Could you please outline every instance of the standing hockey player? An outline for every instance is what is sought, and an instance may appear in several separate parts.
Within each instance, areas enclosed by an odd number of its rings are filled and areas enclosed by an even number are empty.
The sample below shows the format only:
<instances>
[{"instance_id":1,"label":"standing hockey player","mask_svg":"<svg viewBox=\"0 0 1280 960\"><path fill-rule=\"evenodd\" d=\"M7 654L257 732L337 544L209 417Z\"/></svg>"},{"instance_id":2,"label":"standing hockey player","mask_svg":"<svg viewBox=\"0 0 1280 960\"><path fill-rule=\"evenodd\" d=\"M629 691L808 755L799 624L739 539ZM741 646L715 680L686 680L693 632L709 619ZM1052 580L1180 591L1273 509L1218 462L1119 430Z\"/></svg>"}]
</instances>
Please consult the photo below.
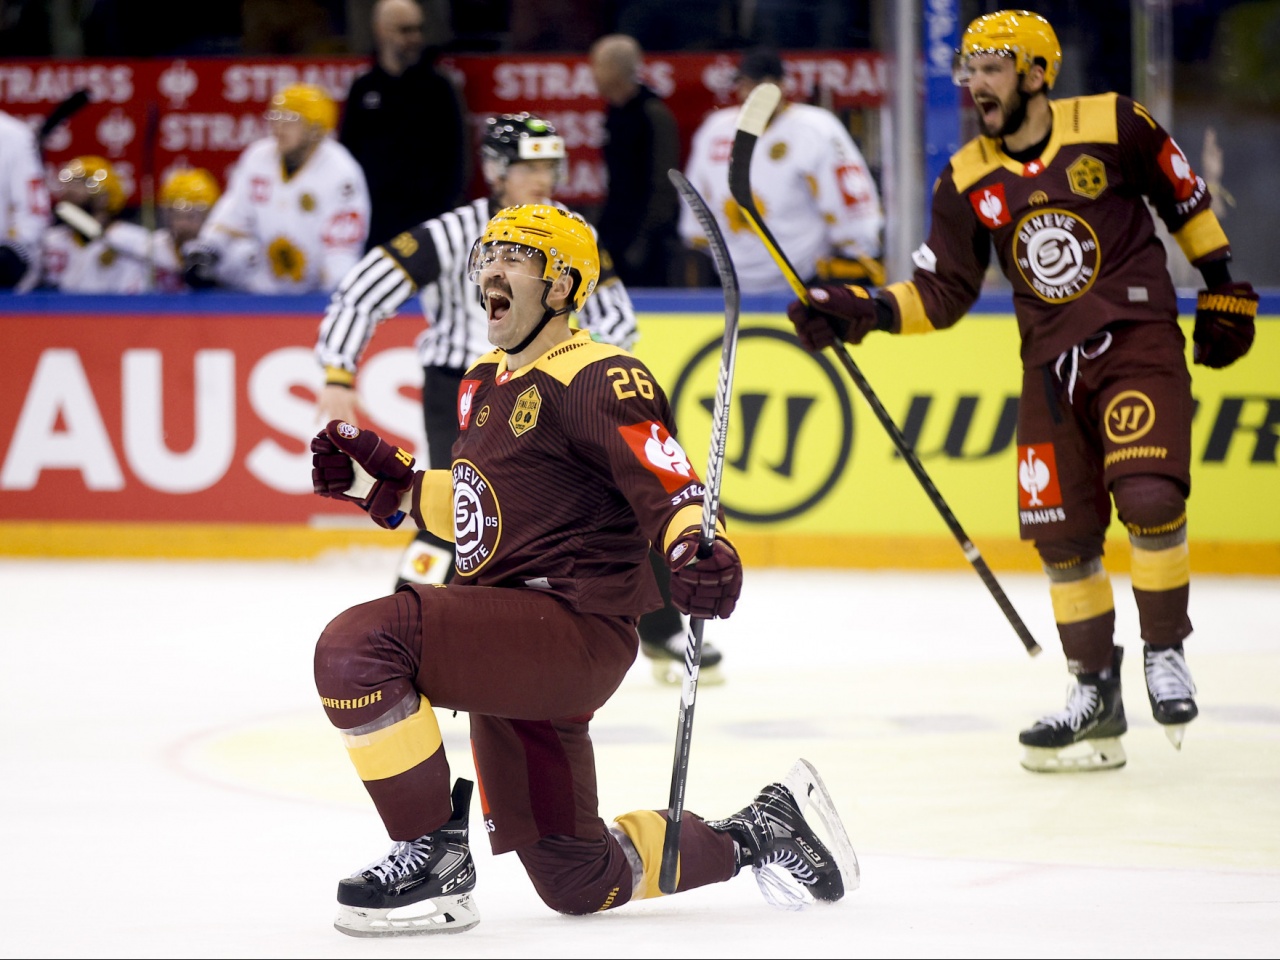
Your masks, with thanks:
<instances>
[{"instance_id":1,"label":"standing hockey player","mask_svg":"<svg viewBox=\"0 0 1280 960\"><path fill-rule=\"evenodd\" d=\"M1058 101L1048 99L1062 59L1058 40L1048 21L1030 12L1009 10L976 18L967 28L957 55L956 80L971 92L982 134L954 154L934 190L931 236L916 253L913 281L891 284L873 298L860 288L824 284L810 290L811 306L793 301L788 312L804 345L815 351L841 340L857 344L872 330L909 335L949 327L961 318L978 296L992 245L1013 288L1023 366L1018 432L1021 537L1034 542L1048 577L1055 619L1074 684L1064 710L1046 716L1020 734L1028 770L1051 771L1117 768L1126 763L1119 737L1128 730L1121 696L1121 647L1114 644L1114 603L1102 556L1112 501L1130 536L1132 583L1144 646L1144 671L1151 710L1176 747L1198 709L1182 643L1193 630L1188 615L1189 578L1186 501L1190 491L1190 426L1194 408L1175 293L1145 196L1204 280L1194 319L1194 363L1220 369L1242 357L1252 345L1258 297L1248 282L1231 280L1230 249L1206 188L1175 141L1140 104L1115 93Z\"/></svg>"},{"instance_id":2,"label":"standing hockey player","mask_svg":"<svg viewBox=\"0 0 1280 960\"><path fill-rule=\"evenodd\" d=\"M550 123L527 113L488 117L481 147L482 172L491 194L419 225L372 249L342 280L332 298L320 328L315 355L325 370L325 384L318 404L319 422L335 419L358 423L357 399L354 387L358 363L378 324L395 313L417 291L428 325L415 342L423 371L422 402L430 466L441 467L451 463L451 448L458 431L454 410L465 369L488 349L486 307L465 274L469 251L493 213L513 204L547 203L564 173L565 143ZM610 266L603 266L596 292L578 311L578 324L599 340L629 349L637 336L636 319L627 291ZM683 665L685 628L671 604L645 618L640 627L644 648L661 679L670 680ZM452 544L421 530L401 559L395 584L444 582L454 558ZM721 653L710 644L703 644L703 683L716 683ZM657 573L665 577L665 564Z\"/></svg>"},{"instance_id":3,"label":"standing hockey player","mask_svg":"<svg viewBox=\"0 0 1280 960\"><path fill-rule=\"evenodd\" d=\"M331 136L337 118L337 106L321 88L297 83L274 94L266 115L272 134L249 145L238 159L224 195L218 200L196 240L184 246L188 282L194 287L222 286L258 293L330 292L363 254L370 218L370 202L363 171L348 151Z\"/></svg>"},{"instance_id":4,"label":"standing hockey player","mask_svg":"<svg viewBox=\"0 0 1280 960\"><path fill-rule=\"evenodd\" d=\"M759 209L802 278L838 279L867 283L882 283L881 236L884 221L877 187L855 142L835 114L818 106L782 100L760 136L751 163L751 180ZM769 253L749 228L729 192L728 167L740 107L729 107L710 113L693 135L685 174L715 214L738 273L740 287L744 293L789 292L791 288ZM742 59L734 93L742 101L762 82L783 83L784 69L780 57L769 49L750 50ZM678 230L687 247L706 249L706 241L700 224L686 204L681 206Z\"/></svg>"},{"instance_id":5,"label":"standing hockey player","mask_svg":"<svg viewBox=\"0 0 1280 960\"><path fill-rule=\"evenodd\" d=\"M650 544L658 544L672 572L672 593L681 610L703 618L729 617L740 593L743 568L719 525L710 555L696 561L704 488L677 440L668 400L643 362L568 325L569 313L587 302L599 280L600 258L592 230L580 216L550 205L523 205L499 211L483 229L465 270L482 297L491 349L466 371L454 408L458 433L450 469L415 470L412 456L346 421L334 420L313 440L315 492L342 499L354 481L353 460L375 480L359 504L381 526L395 527L408 513L416 524L455 541L457 577L446 585L414 585L347 610L325 628L316 647L315 680L322 701L395 844L387 856L338 884L338 930L356 936L457 932L479 923L467 826L472 783L459 779L450 792L450 771L433 708L467 710L484 820L494 854L515 851L544 903L563 914L589 914L660 894L658 880L666 821L663 811L635 810L606 825L599 815L590 719L620 685L637 652L636 618L659 603L649 567ZM767 893L785 892L797 902L838 900L856 884L856 861L830 800L812 767L801 761L783 783L770 784L741 812L717 822L686 815L681 833L679 891L726 880L750 864ZM827 828L825 844L806 819L806 809Z\"/></svg>"}]
</instances>

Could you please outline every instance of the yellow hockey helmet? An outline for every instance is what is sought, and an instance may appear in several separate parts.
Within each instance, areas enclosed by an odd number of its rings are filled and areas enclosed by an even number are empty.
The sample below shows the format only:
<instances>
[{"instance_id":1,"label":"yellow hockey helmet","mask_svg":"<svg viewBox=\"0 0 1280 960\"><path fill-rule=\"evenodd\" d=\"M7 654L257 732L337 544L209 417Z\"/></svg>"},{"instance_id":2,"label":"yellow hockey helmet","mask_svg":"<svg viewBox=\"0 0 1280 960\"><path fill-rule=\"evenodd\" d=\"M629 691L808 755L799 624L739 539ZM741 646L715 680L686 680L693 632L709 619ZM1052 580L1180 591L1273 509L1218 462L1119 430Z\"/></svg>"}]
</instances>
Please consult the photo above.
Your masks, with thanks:
<instances>
[{"instance_id":1,"label":"yellow hockey helmet","mask_svg":"<svg viewBox=\"0 0 1280 960\"><path fill-rule=\"evenodd\" d=\"M553 282L566 272L575 274L575 282L570 295L574 308L579 309L594 290L600 276L600 258L593 230L579 214L551 205L532 204L505 208L495 213L472 248L467 275L473 282L478 281L479 272L495 261L503 244L517 244L540 252L544 259L542 279Z\"/></svg>"},{"instance_id":2,"label":"yellow hockey helmet","mask_svg":"<svg viewBox=\"0 0 1280 960\"><path fill-rule=\"evenodd\" d=\"M967 86L969 78L968 62L970 57L981 54L996 54L1014 59L1018 74L1026 74L1037 61L1044 67L1045 89L1052 89L1060 70L1062 57L1061 46L1053 28L1044 17L1026 10L1005 10L978 17L970 23L962 36L960 46L956 53L953 78L957 85Z\"/></svg>"},{"instance_id":3,"label":"yellow hockey helmet","mask_svg":"<svg viewBox=\"0 0 1280 960\"><path fill-rule=\"evenodd\" d=\"M76 180L83 180L86 188L91 195L104 195L107 199L107 209L112 214L118 213L124 208L126 199L123 187L110 162L101 156L93 155L87 155L74 158L66 163L58 172L58 183L66 185Z\"/></svg>"},{"instance_id":4,"label":"yellow hockey helmet","mask_svg":"<svg viewBox=\"0 0 1280 960\"><path fill-rule=\"evenodd\" d=\"M161 188L159 200L161 206L182 210L208 210L219 198L220 192L217 182L211 173L203 168L176 170L166 178Z\"/></svg>"},{"instance_id":5,"label":"yellow hockey helmet","mask_svg":"<svg viewBox=\"0 0 1280 960\"><path fill-rule=\"evenodd\" d=\"M266 115L268 120L301 119L321 127L326 133L335 129L337 120L337 106L323 89L317 86L304 84L295 84L279 90L272 98Z\"/></svg>"}]
</instances>

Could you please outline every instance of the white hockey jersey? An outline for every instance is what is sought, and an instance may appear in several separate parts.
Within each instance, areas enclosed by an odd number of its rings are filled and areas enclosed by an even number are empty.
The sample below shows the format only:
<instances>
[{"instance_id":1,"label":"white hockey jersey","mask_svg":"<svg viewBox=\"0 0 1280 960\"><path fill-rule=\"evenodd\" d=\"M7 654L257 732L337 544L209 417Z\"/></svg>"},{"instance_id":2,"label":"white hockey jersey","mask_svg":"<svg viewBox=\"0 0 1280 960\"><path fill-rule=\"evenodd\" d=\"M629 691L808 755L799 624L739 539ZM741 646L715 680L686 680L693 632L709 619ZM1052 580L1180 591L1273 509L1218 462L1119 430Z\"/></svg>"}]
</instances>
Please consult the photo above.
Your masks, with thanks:
<instances>
[{"instance_id":1,"label":"white hockey jersey","mask_svg":"<svg viewBox=\"0 0 1280 960\"><path fill-rule=\"evenodd\" d=\"M227 190L214 206L200 233L200 240L213 245L221 255L216 278L226 286L258 293L331 292L363 255L369 226L370 202L363 171L347 149L330 137L321 141L306 162L291 177L286 177L275 139L268 137L250 144L241 155L229 179ZM251 239L252 245L236 242Z\"/></svg>"},{"instance_id":2,"label":"white hockey jersey","mask_svg":"<svg viewBox=\"0 0 1280 960\"><path fill-rule=\"evenodd\" d=\"M44 284L68 293L134 294L156 289L174 290L176 258L172 251L172 241L168 242L170 269L165 270L166 256L164 248L167 232L152 232L139 225L125 221L118 221L109 225L102 236L87 242L68 226L60 224L47 228L43 238ZM154 274L148 260L149 255L157 265Z\"/></svg>"},{"instance_id":3,"label":"white hockey jersey","mask_svg":"<svg viewBox=\"0 0 1280 960\"><path fill-rule=\"evenodd\" d=\"M21 291L32 288L39 281L42 237L49 223L50 199L34 135L27 124L0 110L0 242L11 246L29 266L16 288Z\"/></svg>"},{"instance_id":4,"label":"white hockey jersey","mask_svg":"<svg viewBox=\"0 0 1280 960\"><path fill-rule=\"evenodd\" d=\"M815 276L820 258L834 257L879 259L884 219L878 191L859 149L837 117L823 108L790 102L775 116L757 142L752 157L750 181L760 215L803 280ZM717 219L736 268L740 289L745 293L790 292L791 288L761 241L751 231L729 191L728 170L739 107L720 109L709 115L694 134L685 173ZM687 246L705 244L704 233L687 205L682 205L678 228Z\"/></svg>"}]
</instances>

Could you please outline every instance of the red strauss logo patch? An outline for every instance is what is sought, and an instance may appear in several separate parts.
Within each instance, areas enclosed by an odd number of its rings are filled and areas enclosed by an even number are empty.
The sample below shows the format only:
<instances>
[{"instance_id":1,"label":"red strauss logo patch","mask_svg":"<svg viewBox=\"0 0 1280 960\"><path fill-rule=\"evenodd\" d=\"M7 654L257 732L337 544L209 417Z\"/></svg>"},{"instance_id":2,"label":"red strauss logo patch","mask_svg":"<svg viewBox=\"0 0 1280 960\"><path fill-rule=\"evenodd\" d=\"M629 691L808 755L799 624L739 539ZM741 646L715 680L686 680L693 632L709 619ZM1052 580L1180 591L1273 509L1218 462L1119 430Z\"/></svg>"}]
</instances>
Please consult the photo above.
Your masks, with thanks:
<instances>
[{"instance_id":1,"label":"red strauss logo patch","mask_svg":"<svg viewBox=\"0 0 1280 960\"><path fill-rule=\"evenodd\" d=\"M969 193L970 202L979 219L989 228L993 229L1009 224L1011 219L1002 184L998 183Z\"/></svg>"},{"instance_id":2,"label":"red strauss logo patch","mask_svg":"<svg viewBox=\"0 0 1280 960\"><path fill-rule=\"evenodd\" d=\"M1159 164L1174 187L1175 197L1181 202L1188 200L1195 191L1197 184L1197 177L1184 153L1172 138L1167 138L1158 157Z\"/></svg>"},{"instance_id":3,"label":"red strauss logo patch","mask_svg":"<svg viewBox=\"0 0 1280 960\"><path fill-rule=\"evenodd\" d=\"M473 402L474 396L480 384L480 380L466 379L461 382L458 395L457 412L460 431L468 428L473 408Z\"/></svg>"},{"instance_id":4,"label":"red strauss logo patch","mask_svg":"<svg viewBox=\"0 0 1280 960\"><path fill-rule=\"evenodd\" d=\"M1019 508L1023 510L1062 506L1062 499L1053 444L1020 445L1018 470L1019 488Z\"/></svg>"},{"instance_id":5,"label":"red strauss logo patch","mask_svg":"<svg viewBox=\"0 0 1280 960\"><path fill-rule=\"evenodd\" d=\"M667 492L672 493L697 479L687 455L680 445L661 423L654 421L647 421L627 426L618 427L619 432L640 462L658 478Z\"/></svg>"}]
</instances>

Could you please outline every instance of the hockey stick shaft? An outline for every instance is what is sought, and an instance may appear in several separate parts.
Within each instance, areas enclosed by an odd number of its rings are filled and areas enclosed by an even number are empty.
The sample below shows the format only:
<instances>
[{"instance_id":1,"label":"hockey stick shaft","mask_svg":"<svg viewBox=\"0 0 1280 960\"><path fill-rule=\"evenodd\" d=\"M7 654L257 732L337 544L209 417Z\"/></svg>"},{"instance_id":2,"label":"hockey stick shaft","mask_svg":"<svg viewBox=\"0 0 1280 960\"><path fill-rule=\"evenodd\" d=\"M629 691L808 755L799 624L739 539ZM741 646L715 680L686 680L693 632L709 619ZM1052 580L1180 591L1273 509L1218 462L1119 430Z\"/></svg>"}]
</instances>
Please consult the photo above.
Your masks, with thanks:
<instances>
[{"instance_id":1,"label":"hockey stick shaft","mask_svg":"<svg viewBox=\"0 0 1280 960\"><path fill-rule=\"evenodd\" d=\"M146 287L148 291L156 289L157 269L155 255L155 233L158 226L156 188L156 151L159 121L159 105L153 101L147 104L143 139L142 143L141 214L142 225L147 230L146 253Z\"/></svg>"},{"instance_id":2,"label":"hockey stick shaft","mask_svg":"<svg viewBox=\"0 0 1280 960\"><path fill-rule=\"evenodd\" d=\"M730 401L736 354L740 298L736 274L719 228L702 198L680 171L671 169L669 178L702 225L723 287L725 303L725 322L719 371L713 407L712 425L705 483L698 558L706 557L713 550L721 480L725 455ZM687 645L668 807L668 815L659 875L659 888L665 894L675 893L678 879L679 847L690 754L694 712L703 641L704 619L695 617L690 620L690 637Z\"/></svg>"},{"instance_id":3,"label":"hockey stick shaft","mask_svg":"<svg viewBox=\"0 0 1280 960\"><path fill-rule=\"evenodd\" d=\"M977 548L967 535L914 452L843 344L837 344L836 353L846 371L866 400L898 451L920 483L926 494L959 544L966 558L975 569L1030 655L1041 653L1041 648L1011 603ZM750 162L757 141L781 98L781 91L775 84L760 84L751 94L741 110L731 154L729 176L731 193L752 230L763 243L798 298L807 305L810 299L806 285L763 221L751 193Z\"/></svg>"},{"instance_id":4,"label":"hockey stick shaft","mask_svg":"<svg viewBox=\"0 0 1280 960\"><path fill-rule=\"evenodd\" d=\"M87 87L76 90L70 95L54 107L46 117L37 133L37 143L42 153L47 139L56 129L90 103L90 95Z\"/></svg>"}]
</instances>

